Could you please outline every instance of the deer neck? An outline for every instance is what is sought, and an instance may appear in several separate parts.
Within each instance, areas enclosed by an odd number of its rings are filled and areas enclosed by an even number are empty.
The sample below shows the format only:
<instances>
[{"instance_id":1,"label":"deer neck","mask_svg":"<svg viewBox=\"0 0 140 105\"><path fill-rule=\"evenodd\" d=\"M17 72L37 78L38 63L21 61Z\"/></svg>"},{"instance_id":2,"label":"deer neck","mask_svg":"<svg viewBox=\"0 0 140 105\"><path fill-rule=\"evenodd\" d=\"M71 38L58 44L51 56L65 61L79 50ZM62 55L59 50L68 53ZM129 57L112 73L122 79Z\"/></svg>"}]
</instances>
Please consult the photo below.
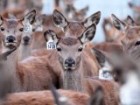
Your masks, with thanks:
<instances>
[{"instance_id":1,"label":"deer neck","mask_svg":"<svg viewBox=\"0 0 140 105\"><path fill-rule=\"evenodd\" d=\"M21 44L19 48L19 59L18 57L19 61L25 60L24 59L31 55L31 49L32 51L30 43L29 45L27 45Z\"/></svg>"},{"instance_id":2,"label":"deer neck","mask_svg":"<svg viewBox=\"0 0 140 105\"><path fill-rule=\"evenodd\" d=\"M62 74L62 87L65 89L74 90L75 91L84 92L84 81L83 77L84 79L82 71L82 65L80 65L77 69L73 71L65 70L64 71Z\"/></svg>"},{"instance_id":3,"label":"deer neck","mask_svg":"<svg viewBox=\"0 0 140 105\"><path fill-rule=\"evenodd\" d=\"M7 55L7 60L5 60L2 64L2 68L1 69L3 70L0 71L2 75L3 80L5 80L9 82L9 86L8 84L10 90L9 91L9 92L13 92L18 91L20 90L19 86L19 82L18 79L19 81L17 74L17 68L16 70L17 66L17 50L16 50L13 52L8 56Z\"/></svg>"}]
</instances>

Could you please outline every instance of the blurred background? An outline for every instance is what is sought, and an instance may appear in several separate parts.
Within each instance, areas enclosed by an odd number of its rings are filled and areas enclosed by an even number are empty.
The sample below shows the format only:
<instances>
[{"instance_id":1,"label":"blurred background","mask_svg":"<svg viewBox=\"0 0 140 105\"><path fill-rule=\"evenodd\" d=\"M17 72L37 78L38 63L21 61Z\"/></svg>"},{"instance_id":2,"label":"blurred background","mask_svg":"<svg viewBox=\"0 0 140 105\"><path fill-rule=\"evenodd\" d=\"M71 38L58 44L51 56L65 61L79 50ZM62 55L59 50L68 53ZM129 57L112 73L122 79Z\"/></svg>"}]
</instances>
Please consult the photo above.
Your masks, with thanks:
<instances>
[{"instance_id":1,"label":"blurred background","mask_svg":"<svg viewBox=\"0 0 140 105\"><path fill-rule=\"evenodd\" d=\"M140 0L107 0L103 2L103 0L0 0L0 9L1 11L6 8L7 9L8 7L8 10L13 10L13 8L15 8L22 11L23 8L29 9L35 8L42 13L47 15L52 14L53 11L55 7L56 8L63 11L63 14L68 16L71 17L70 15L74 14L75 17L78 17L79 15L80 19L78 20L83 20L84 18L89 16L94 13L98 11L102 11L100 12L102 13L100 22L97 28L96 35L94 39L95 42L101 42L105 40L104 30L103 29L103 25L102 27L105 18L109 18L113 12L116 16L123 20L129 15L136 19L135 20L139 19L139 15L140 11L139 7L140 5ZM81 11L84 13L80 13L80 12L83 8L85 12ZM73 11L77 11L75 13L75 15ZM77 20L79 19L74 19ZM68 13L69 11L69 15ZM74 20L73 18L72 20Z\"/></svg>"},{"instance_id":2,"label":"blurred background","mask_svg":"<svg viewBox=\"0 0 140 105\"><path fill-rule=\"evenodd\" d=\"M104 3L103 0L75 0L74 6L75 8L80 10L81 9L85 7L85 6L89 6L89 10L87 12L86 17L89 16L94 13L98 11L102 11L100 12L102 13L100 22L97 28L96 34L94 40L96 42L100 42L104 41L104 35L102 27L102 23L104 18L109 17L112 13L116 15L117 16L122 19L126 18L127 15L132 15L132 11L130 7L129 8L128 3L131 1L129 0L106 0ZM54 1L52 0L43 0L43 5L44 3L43 11L41 12L46 13L52 13L53 9L53 5ZM140 1L140 0L134 0L132 1L137 4L138 1ZM140 2L139 3L140 5Z\"/></svg>"}]
</instances>

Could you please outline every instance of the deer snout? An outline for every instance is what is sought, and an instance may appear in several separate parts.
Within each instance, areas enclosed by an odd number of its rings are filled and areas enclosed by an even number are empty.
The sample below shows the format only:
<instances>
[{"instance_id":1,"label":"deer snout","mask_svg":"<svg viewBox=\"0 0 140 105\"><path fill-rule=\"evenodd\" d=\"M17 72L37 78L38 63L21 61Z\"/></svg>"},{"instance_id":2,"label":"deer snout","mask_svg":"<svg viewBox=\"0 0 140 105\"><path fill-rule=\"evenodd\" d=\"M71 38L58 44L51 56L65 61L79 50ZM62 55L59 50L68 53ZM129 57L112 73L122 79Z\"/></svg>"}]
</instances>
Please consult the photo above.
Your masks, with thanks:
<instances>
[{"instance_id":1,"label":"deer snout","mask_svg":"<svg viewBox=\"0 0 140 105\"><path fill-rule=\"evenodd\" d=\"M30 37L26 36L24 37L23 38L24 42L27 43L30 41Z\"/></svg>"},{"instance_id":2,"label":"deer snout","mask_svg":"<svg viewBox=\"0 0 140 105\"><path fill-rule=\"evenodd\" d=\"M8 43L12 43L15 42L16 38L13 36L11 35L6 38L6 39Z\"/></svg>"},{"instance_id":3,"label":"deer snout","mask_svg":"<svg viewBox=\"0 0 140 105\"><path fill-rule=\"evenodd\" d=\"M75 63L74 59L70 57L65 60L65 65L69 67L72 67Z\"/></svg>"}]
</instances>

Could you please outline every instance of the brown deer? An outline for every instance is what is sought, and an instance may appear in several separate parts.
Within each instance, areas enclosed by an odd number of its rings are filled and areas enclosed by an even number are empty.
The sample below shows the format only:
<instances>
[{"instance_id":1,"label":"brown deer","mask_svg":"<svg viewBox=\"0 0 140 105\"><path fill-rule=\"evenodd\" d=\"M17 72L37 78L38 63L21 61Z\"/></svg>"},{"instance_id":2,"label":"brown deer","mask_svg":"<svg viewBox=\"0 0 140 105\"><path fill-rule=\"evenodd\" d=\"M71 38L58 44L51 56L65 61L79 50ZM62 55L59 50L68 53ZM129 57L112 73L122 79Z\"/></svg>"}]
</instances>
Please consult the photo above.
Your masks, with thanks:
<instances>
[{"instance_id":1,"label":"brown deer","mask_svg":"<svg viewBox=\"0 0 140 105\"><path fill-rule=\"evenodd\" d=\"M112 15L113 21L113 23L115 27L116 28L122 32L123 32L122 39L121 37L122 43L122 45L125 52L133 57L137 59L139 59L139 50L140 52L139 47L139 37L140 27L137 25L136 24L132 18L131 19L131 24L124 23L124 22L120 20L114 15Z\"/></svg>"},{"instance_id":2,"label":"brown deer","mask_svg":"<svg viewBox=\"0 0 140 105\"><path fill-rule=\"evenodd\" d=\"M31 60L30 58L22 62L18 62L17 59L18 51L17 49L21 42L21 38L24 30L23 29L24 25L23 25L25 21L31 22L35 19L31 16L30 18L26 18L26 16L20 20L16 19L6 19L1 17L0 20L0 25L2 41L2 52L6 49L11 49L16 48L16 50L11 53L8 57L6 61L2 63L3 68L1 68L1 71L7 70L4 72L9 72L11 76L12 86L10 87L11 91L9 92L24 91L39 90L48 89L48 86L49 82L54 81L57 85L58 81L57 81L58 79L59 71L53 71L47 62L49 62L47 59L43 58L42 59L36 58L31 57ZM35 13L31 11L31 15L33 13Z\"/></svg>"},{"instance_id":3,"label":"brown deer","mask_svg":"<svg viewBox=\"0 0 140 105\"><path fill-rule=\"evenodd\" d=\"M62 38L58 38L59 36L57 35L52 31L51 30L46 32L45 35L47 41L51 39L54 40L55 43L59 43L57 42L61 43L56 46L58 46L57 51L58 49L59 58L60 62L63 66L62 67L66 69L69 69L69 60L71 61L70 68L71 69L77 69L78 66L79 68L80 63L84 63L84 65L88 65L92 68L96 68L93 70L89 70L89 73L88 71L89 67L86 72L84 70L85 74L92 75L97 75L98 73L98 69L94 61L93 62L91 66L89 61L91 61L92 63L92 60L87 52L84 50L87 50L83 48L84 44L85 43L91 41L94 36L96 29L96 25L98 24L100 17L100 12L98 12L89 17L90 18L85 19L85 21L81 22L68 22L66 19L59 11L55 10L53 14L53 18L54 22L58 27L62 28L63 31L64 29L65 35L63 36L60 37ZM59 48L60 45L60 47L64 47L68 50L64 50L64 52L61 52L61 49L63 48ZM87 60L87 58L88 58L90 59ZM74 49L73 50L73 51L70 50ZM84 31L85 29L85 33ZM59 40L60 39L62 40ZM86 60L85 58L86 57Z\"/></svg>"},{"instance_id":4,"label":"brown deer","mask_svg":"<svg viewBox=\"0 0 140 105\"><path fill-rule=\"evenodd\" d=\"M75 40L74 38L76 37L69 37L65 36L60 38L61 39L57 39L57 36L53 31L49 30L46 33L46 38L48 41L51 37L57 44L57 49L59 62L60 62L63 69L62 68L61 75L61 82L62 88L67 89L83 92L85 92L91 95L92 92L94 92L96 87L100 85L103 89L107 98L106 99L107 101L105 102L109 104L107 105L117 105L117 97L116 95L117 91L115 91L116 87L117 88L116 84L112 81L107 81L101 80L94 78L86 77L86 78L84 77L88 75L86 73L87 71L89 66L91 65L87 65L89 64L82 61L84 61L84 57L86 57L86 59L88 59L87 63L89 60L87 56L86 55L82 55L84 52L81 51L81 49L80 50L80 52L79 52L78 47L80 45L77 41L77 39ZM93 30L93 26L91 26L87 28L83 34L84 35L90 35L91 32L90 32L87 34L86 34L88 31L94 31L89 29L92 28ZM74 53L69 50L77 51L76 55L72 54ZM67 42L68 38L72 38L74 39L69 39L70 41L69 43ZM71 45L73 42L74 40L75 42L73 43L77 43L76 45ZM110 93L108 94L106 93L110 90L112 90L114 91L110 91ZM70 44L71 46L67 47L68 46L64 44ZM78 53L82 52L81 53L81 55ZM68 48L71 47L71 49ZM78 55L78 59L77 56L77 55ZM68 59L67 57L68 55ZM96 76L95 74L94 76ZM110 99L111 97L111 101Z\"/></svg>"},{"instance_id":5,"label":"brown deer","mask_svg":"<svg viewBox=\"0 0 140 105\"><path fill-rule=\"evenodd\" d=\"M139 87L140 85L140 81L139 77L140 73L139 66L138 62L134 61L136 60L134 59L126 54L127 53L123 53L121 56L118 52L119 55L114 55L109 54L109 55L104 54L98 50L96 49L94 49L95 52L97 56L96 56L99 62L102 66L102 67L106 66L110 66L110 73L115 81L119 84L119 90L118 94L120 99L120 104L125 105L138 105L139 103L139 99L140 91Z\"/></svg>"},{"instance_id":6,"label":"brown deer","mask_svg":"<svg viewBox=\"0 0 140 105\"><path fill-rule=\"evenodd\" d=\"M43 105L56 105L54 104L61 105L110 105L105 103L105 98L103 97L104 93L101 87L98 87L92 95L91 98L89 95L82 93L69 90L59 90L51 89L51 91L46 91L32 92L28 92L16 93L8 95L1 103L1 105L18 105L22 103L22 104L31 105L36 105L34 104Z\"/></svg>"},{"instance_id":7,"label":"brown deer","mask_svg":"<svg viewBox=\"0 0 140 105\"><path fill-rule=\"evenodd\" d=\"M115 28L110 18L105 18L107 19L104 19L102 27L103 27L103 29L105 36L105 40L108 42L120 42L120 38L121 38L123 33ZM131 16L128 15L126 19L123 20L124 22L130 25L135 25L132 23L135 23L131 17Z\"/></svg>"}]
</instances>

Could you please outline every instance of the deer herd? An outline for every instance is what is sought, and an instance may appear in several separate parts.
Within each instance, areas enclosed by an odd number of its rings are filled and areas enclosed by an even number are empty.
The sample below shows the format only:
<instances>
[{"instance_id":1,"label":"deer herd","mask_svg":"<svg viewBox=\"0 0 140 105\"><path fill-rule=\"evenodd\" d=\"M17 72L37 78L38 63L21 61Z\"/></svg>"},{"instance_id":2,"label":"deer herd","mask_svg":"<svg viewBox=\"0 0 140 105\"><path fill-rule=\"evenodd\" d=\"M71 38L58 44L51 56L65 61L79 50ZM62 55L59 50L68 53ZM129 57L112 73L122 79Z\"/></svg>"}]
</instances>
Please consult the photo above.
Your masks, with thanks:
<instances>
[{"instance_id":1,"label":"deer herd","mask_svg":"<svg viewBox=\"0 0 140 105\"><path fill-rule=\"evenodd\" d=\"M71 0L65 3L65 9L59 8L59 2L56 0L55 5L56 8L51 15L45 15L34 9L24 14L22 11L19 17L14 14L5 15L3 12L0 18L0 105L71 105L140 105L140 69L139 65L140 57L140 27L129 15L125 20L121 20L115 15L111 13L111 18L105 19L103 23L103 28L106 40L101 43L91 43L96 34L97 26L100 21L101 16L101 12L99 11L86 18L85 17L88 6L78 11L74 8Z\"/></svg>"}]
</instances>

